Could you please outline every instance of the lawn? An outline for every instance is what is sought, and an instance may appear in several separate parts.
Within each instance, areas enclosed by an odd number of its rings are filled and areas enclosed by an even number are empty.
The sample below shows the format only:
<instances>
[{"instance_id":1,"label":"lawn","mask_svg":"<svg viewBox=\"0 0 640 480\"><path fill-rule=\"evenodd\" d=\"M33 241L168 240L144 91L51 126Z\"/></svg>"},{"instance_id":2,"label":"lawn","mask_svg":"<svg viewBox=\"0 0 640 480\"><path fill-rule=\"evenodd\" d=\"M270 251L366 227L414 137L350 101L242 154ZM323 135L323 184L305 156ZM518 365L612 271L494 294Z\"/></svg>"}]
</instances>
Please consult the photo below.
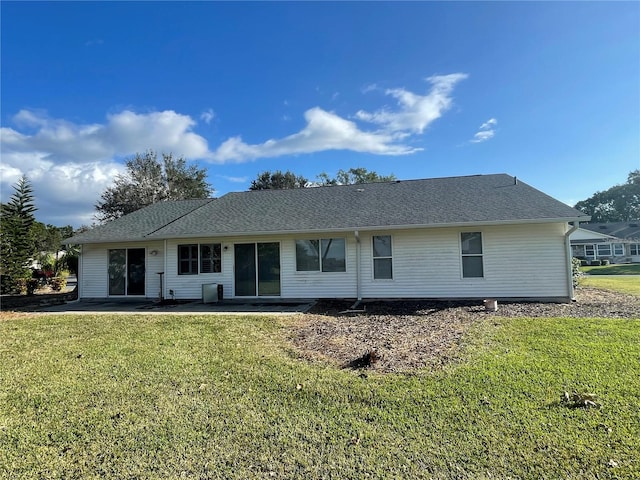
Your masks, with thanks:
<instances>
[{"instance_id":1,"label":"lawn","mask_svg":"<svg viewBox=\"0 0 640 480\"><path fill-rule=\"evenodd\" d=\"M640 263L636 263L634 264L616 264L604 266L584 266L580 267L581 271L590 275L640 275Z\"/></svg>"},{"instance_id":2,"label":"lawn","mask_svg":"<svg viewBox=\"0 0 640 480\"><path fill-rule=\"evenodd\" d=\"M582 286L592 287L634 295L640 296L640 276L609 276L605 277L601 276L594 276L591 275L582 277L579 281L579 285Z\"/></svg>"},{"instance_id":3,"label":"lawn","mask_svg":"<svg viewBox=\"0 0 640 480\"><path fill-rule=\"evenodd\" d=\"M356 372L300 361L284 340L287 318L192 316L9 316L0 320L0 478L339 478L628 478L640 476L640 375L640 321L597 319L506 319L484 315L466 336L459 361L440 370L399 376ZM600 408L573 408L559 400L564 391L595 392Z\"/></svg>"}]
</instances>

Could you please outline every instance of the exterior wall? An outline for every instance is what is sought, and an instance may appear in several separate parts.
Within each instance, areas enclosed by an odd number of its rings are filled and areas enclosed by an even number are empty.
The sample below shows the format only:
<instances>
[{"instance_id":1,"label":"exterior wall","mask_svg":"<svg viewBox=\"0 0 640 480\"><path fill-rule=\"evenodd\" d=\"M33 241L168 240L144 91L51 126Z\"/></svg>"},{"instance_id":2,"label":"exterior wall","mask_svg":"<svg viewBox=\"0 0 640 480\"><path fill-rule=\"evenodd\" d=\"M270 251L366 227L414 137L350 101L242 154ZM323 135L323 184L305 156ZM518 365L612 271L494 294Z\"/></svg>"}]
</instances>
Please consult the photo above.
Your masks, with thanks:
<instances>
[{"instance_id":1,"label":"exterior wall","mask_svg":"<svg viewBox=\"0 0 640 480\"><path fill-rule=\"evenodd\" d=\"M569 292L565 237L566 223L463 228L436 228L396 231L360 232L360 263L361 297L369 298L569 298ZM280 242L281 298L357 298L357 244L354 232L324 234L267 236L258 238L200 238L162 241L145 244L84 245L83 251L81 296L85 298L107 296L107 251L111 248L147 248L146 263L146 297L157 298L159 294L159 276L155 273L164 271L164 298L187 299L202 299L202 285L209 283L223 284L224 298L234 298L234 243ZM346 238L346 272L296 272L295 239L341 238ZM222 243L222 272L192 275L178 275L177 246L181 244ZM460 232L478 231L482 233L484 278L463 278ZM372 240L373 235L392 235L392 280L374 280L373 275ZM156 249L159 253L154 256L149 253Z\"/></svg>"},{"instance_id":2,"label":"exterior wall","mask_svg":"<svg viewBox=\"0 0 640 480\"><path fill-rule=\"evenodd\" d=\"M575 240L595 240L602 241L613 240L616 238L609 235L602 233L592 231L585 229L579 228L570 235L570 240L574 241Z\"/></svg>"},{"instance_id":3,"label":"exterior wall","mask_svg":"<svg viewBox=\"0 0 640 480\"><path fill-rule=\"evenodd\" d=\"M135 248L146 248L145 263L146 276L145 281L145 297L156 298L160 290L160 279L156 272L161 272L163 267L163 241L158 242L140 243L135 242L125 243L97 244L85 244L82 248L82 257L80 279L80 298L108 298L108 251L112 249ZM150 252L158 252L154 255Z\"/></svg>"},{"instance_id":4,"label":"exterior wall","mask_svg":"<svg viewBox=\"0 0 640 480\"><path fill-rule=\"evenodd\" d=\"M393 270L393 280L373 280L372 235L390 233L384 232L362 235L362 293L364 298L395 298L412 297L435 298L474 298L569 297L564 232L565 224L533 224L516 226L493 226L473 228L449 228L392 232ZM463 278L460 241L460 232L482 231L484 278Z\"/></svg>"},{"instance_id":5,"label":"exterior wall","mask_svg":"<svg viewBox=\"0 0 640 480\"><path fill-rule=\"evenodd\" d=\"M216 238L198 238L167 241L167 262L165 272L165 297L170 299L169 290L173 290L175 299L198 299L202 297L202 285L210 283L223 284L224 299L235 297L234 284L234 244L239 243L268 242L276 242L280 244L281 298L352 298L356 296L356 277L355 238L352 234L333 234L321 235L323 238L346 238L346 272L333 273L323 272L296 272L295 239L318 239L320 235L270 236L257 239L240 237ZM194 244L197 243L222 243L222 259L221 272L193 275L178 275L177 248L179 244Z\"/></svg>"}]
</instances>

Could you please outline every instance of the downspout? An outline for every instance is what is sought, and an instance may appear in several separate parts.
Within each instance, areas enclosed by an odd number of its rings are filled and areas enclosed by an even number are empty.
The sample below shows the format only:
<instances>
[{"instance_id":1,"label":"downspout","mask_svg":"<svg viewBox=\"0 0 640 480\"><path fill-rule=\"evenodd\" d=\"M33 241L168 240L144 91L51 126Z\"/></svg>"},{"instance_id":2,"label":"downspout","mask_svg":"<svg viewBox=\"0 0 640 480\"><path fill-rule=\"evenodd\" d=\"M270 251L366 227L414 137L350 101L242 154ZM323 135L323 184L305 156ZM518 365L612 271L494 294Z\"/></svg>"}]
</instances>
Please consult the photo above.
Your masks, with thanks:
<instances>
[{"instance_id":1,"label":"downspout","mask_svg":"<svg viewBox=\"0 0 640 480\"><path fill-rule=\"evenodd\" d=\"M360 259L361 253L361 242L359 234L359 231L355 230L354 234L356 241L356 286L357 300L356 304L361 302L362 298L361 289L361 274L360 269L361 257Z\"/></svg>"},{"instance_id":2,"label":"downspout","mask_svg":"<svg viewBox=\"0 0 640 480\"><path fill-rule=\"evenodd\" d=\"M81 273L83 270L82 265L83 261L83 257L82 252L83 246L84 245L80 244L78 256L78 265L76 275L76 286L78 295L76 299L65 303L75 303L80 301L82 297L83 291L81 280L82 276Z\"/></svg>"},{"instance_id":3,"label":"downspout","mask_svg":"<svg viewBox=\"0 0 640 480\"><path fill-rule=\"evenodd\" d=\"M572 257L570 241L570 235L574 232L579 228L579 222L570 222L572 226L565 234L565 251L567 267L568 291L570 300L575 301L573 281L572 261Z\"/></svg>"},{"instance_id":4,"label":"downspout","mask_svg":"<svg viewBox=\"0 0 640 480\"><path fill-rule=\"evenodd\" d=\"M163 244L163 262L162 271L165 272L164 279L164 281L162 285L163 292L162 293L162 298L166 299L168 277L167 272L167 259L168 255L167 246L167 239L164 239Z\"/></svg>"}]
</instances>

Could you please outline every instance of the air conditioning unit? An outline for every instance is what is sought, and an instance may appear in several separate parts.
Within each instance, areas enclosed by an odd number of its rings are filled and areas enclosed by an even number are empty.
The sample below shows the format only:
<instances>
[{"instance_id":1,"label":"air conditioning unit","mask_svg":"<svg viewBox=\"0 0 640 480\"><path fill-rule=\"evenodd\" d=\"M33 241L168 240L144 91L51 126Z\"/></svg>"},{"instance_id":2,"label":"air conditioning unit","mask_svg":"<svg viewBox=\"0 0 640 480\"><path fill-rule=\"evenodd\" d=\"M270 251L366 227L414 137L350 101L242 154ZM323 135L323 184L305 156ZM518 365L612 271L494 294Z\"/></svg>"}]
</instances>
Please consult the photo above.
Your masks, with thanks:
<instances>
[{"instance_id":1,"label":"air conditioning unit","mask_svg":"<svg viewBox=\"0 0 640 480\"><path fill-rule=\"evenodd\" d=\"M219 301L218 292L218 283L213 283L211 284L202 284L202 299L204 304L211 303L216 303Z\"/></svg>"}]
</instances>

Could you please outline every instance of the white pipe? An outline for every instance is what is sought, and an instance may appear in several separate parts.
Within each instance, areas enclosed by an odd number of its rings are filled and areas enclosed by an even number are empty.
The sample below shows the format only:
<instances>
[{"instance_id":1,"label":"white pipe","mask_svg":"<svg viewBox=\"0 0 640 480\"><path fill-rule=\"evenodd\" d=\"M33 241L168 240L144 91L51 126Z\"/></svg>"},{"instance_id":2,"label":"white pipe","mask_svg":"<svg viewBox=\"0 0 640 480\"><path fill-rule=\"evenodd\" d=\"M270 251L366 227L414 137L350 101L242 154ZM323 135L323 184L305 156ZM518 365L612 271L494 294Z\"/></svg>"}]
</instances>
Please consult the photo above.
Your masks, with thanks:
<instances>
[{"instance_id":1,"label":"white pipe","mask_svg":"<svg viewBox=\"0 0 640 480\"><path fill-rule=\"evenodd\" d=\"M361 243L359 233L360 232L356 230L354 233L356 241L356 286L357 300L359 303L362 299L361 290L361 280L360 265L361 261L360 257L361 253Z\"/></svg>"},{"instance_id":2,"label":"white pipe","mask_svg":"<svg viewBox=\"0 0 640 480\"><path fill-rule=\"evenodd\" d=\"M579 222L569 222L572 226L565 234L565 252L567 265L568 291L570 300L575 300L573 281L572 256L570 241L570 235L576 231L579 227Z\"/></svg>"}]
</instances>

